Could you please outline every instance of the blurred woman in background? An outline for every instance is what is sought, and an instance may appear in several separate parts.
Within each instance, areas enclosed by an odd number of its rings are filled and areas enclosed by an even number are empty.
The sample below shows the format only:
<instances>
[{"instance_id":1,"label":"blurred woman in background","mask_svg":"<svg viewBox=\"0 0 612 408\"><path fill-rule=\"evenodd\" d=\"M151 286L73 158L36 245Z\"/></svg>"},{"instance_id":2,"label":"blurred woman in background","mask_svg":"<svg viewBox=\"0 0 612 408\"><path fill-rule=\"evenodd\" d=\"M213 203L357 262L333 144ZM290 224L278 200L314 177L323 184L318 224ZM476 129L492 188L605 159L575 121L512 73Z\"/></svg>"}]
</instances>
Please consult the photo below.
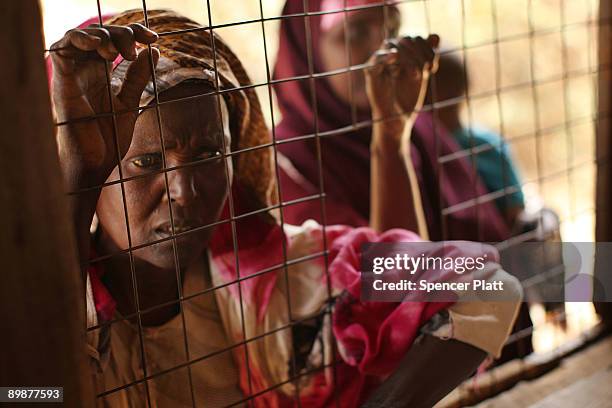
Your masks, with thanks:
<instances>
[{"instance_id":1,"label":"blurred woman in background","mask_svg":"<svg viewBox=\"0 0 612 408\"><path fill-rule=\"evenodd\" d=\"M441 165L439 158L461 151L462 147L443 124L435 119L430 111L419 111L419 104L379 108L368 91L369 66L383 58L376 54L382 48L393 48L402 41L398 37L401 21L400 9L390 1L383 5L383 0L309 0L309 12L327 12L302 18L304 10L302 1L287 1L283 9L283 16L299 15L281 20L279 47L274 73L276 95L282 118L275 128L275 138L279 140L280 188L282 202L297 200L283 208L284 221L296 225L309 218L329 224L370 225L377 230L380 213L401 212L406 218L423 215L422 219L408 221L420 235L435 241L461 239L485 242L498 242L510 238L512 226L493 200L468 202L489 193L487 187L471 162L464 158L455 158ZM404 199L382 205L380 196L387 192L391 197L401 178L397 175L402 169L390 170L385 178L377 174L378 163L399 154L411 162L408 167L414 170L412 194L422 205L422 212L407 208ZM533 351L530 334L506 347L500 361L526 355ZM389 139L403 134L401 147L381 150L376 133ZM515 330L531 327L528 306L523 303ZM409 94L410 90L398 82L386 85L397 95ZM324 209L318 196L323 190L325 194ZM365 66L347 72L348 66ZM411 42L410 47L416 47L421 38ZM307 78L312 74L323 74L311 79ZM345 6L354 9L344 13ZM284 81L298 76L300 80Z\"/></svg>"},{"instance_id":2,"label":"blurred woman in background","mask_svg":"<svg viewBox=\"0 0 612 408\"><path fill-rule=\"evenodd\" d=\"M429 238L434 240L463 239L496 242L509 238L509 228L498 209L489 201L443 215L442 210L488 193L482 182L466 160L453 160L443 165L438 164L438 158L458 151L460 147L444 128L434 123L429 112L399 111L375 112L371 106L371 98L366 91L366 68L347 72L348 67L366 63L386 41L392 46L396 42L400 26L400 13L398 7L373 0L314 0L309 2L310 11L324 11L332 14L310 16L307 23L302 16L288 18L281 21L279 50L273 78L279 80L306 75L334 71L331 75L320 76L312 81L307 79L277 83L275 89L282 118L275 129L276 139L284 141L278 148L288 160L282 162L281 191L283 201L293 200L319 193L321 189L317 157L319 153L315 138L297 138L301 136L320 134L322 180L326 197L326 222L332 224L369 225L376 185L371 179L372 141L372 127L368 121L375 119L383 122L387 133L400 133L407 127L406 147L416 172ZM295 224L311 218L323 221L318 200L310 200L284 208L285 221ZM282 11L285 16L303 13L302 2L288 1ZM340 11L345 4L359 9L345 13ZM400 94L408 91L394 83L393 88Z\"/></svg>"}]
</instances>

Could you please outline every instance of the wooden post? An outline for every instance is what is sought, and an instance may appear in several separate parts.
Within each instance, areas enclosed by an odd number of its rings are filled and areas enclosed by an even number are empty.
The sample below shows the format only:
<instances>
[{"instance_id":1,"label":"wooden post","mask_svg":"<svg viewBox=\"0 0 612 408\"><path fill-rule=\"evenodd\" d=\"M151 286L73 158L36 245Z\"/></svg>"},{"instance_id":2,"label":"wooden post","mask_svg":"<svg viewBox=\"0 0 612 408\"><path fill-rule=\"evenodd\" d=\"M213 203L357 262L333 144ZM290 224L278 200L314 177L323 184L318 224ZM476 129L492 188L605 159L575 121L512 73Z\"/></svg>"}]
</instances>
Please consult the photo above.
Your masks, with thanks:
<instances>
[{"instance_id":1,"label":"wooden post","mask_svg":"<svg viewBox=\"0 0 612 408\"><path fill-rule=\"evenodd\" d=\"M0 386L60 386L64 388L64 407L93 407L93 394L85 348L85 317L83 287L77 262L73 225L69 218L67 197L63 187L54 136L52 116L44 62L44 50L41 15L37 0L0 1L0 75L2 87L0 91L0 252L2 263L0 275Z\"/></svg>"},{"instance_id":2,"label":"wooden post","mask_svg":"<svg viewBox=\"0 0 612 408\"><path fill-rule=\"evenodd\" d=\"M599 98L598 102L597 139L596 148L597 170L596 203L596 242L607 242L612 241L612 132L610 115L612 104L612 84L610 70L610 66L612 58L612 33L610 20L612 16L612 3L608 0L601 0L600 4L599 53L599 64L600 68L598 85ZM610 282L612 274L612 265L602 261L602 259L610 259L610 256L599 256L596 260L595 276L600 278L602 282ZM612 325L612 303L594 303L598 314L606 321ZM612 297L612 293L607 293L607 298Z\"/></svg>"}]
</instances>

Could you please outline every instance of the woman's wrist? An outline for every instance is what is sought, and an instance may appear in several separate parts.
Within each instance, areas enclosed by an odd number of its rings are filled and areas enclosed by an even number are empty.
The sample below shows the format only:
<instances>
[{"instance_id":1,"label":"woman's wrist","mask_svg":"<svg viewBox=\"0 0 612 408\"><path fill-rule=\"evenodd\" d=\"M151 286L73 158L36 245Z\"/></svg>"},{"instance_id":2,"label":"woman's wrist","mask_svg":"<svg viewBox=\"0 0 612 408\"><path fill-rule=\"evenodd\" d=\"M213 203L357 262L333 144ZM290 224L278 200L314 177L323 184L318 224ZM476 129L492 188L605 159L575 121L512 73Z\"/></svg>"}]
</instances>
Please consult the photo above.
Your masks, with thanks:
<instances>
[{"instance_id":1,"label":"woman's wrist","mask_svg":"<svg viewBox=\"0 0 612 408\"><path fill-rule=\"evenodd\" d=\"M371 111L373 120L377 122L389 122L395 120L403 120L404 114L400 108L395 104L388 104L372 103L371 101Z\"/></svg>"},{"instance_id":2,"label":"woman's wrist","mask_svg":"<svg viewBox=\"0 0 612 408\"><path fill-rule=\"evenodd\" d=\"M80 160L69 154L60 154L60 164L66 188L71 192L90 188L104 184L112 172L112 169L107 169L105 165L98 168L92 169L87 166Z\"/></svg>"},{"instance_id":3,"label":"woman's wrist","mask_svg":"<svg viewBox=\"0 0 612 408\"><path fill-rule=\"evenodd\" d=\"M370 146L372 153L383 153L387 154L392 153L398 153L400 150L402 137L406 124L405 118L398 116L399 117L385 119L374 123L373 126L372 138Z\"/></svg>"}]
</instances>

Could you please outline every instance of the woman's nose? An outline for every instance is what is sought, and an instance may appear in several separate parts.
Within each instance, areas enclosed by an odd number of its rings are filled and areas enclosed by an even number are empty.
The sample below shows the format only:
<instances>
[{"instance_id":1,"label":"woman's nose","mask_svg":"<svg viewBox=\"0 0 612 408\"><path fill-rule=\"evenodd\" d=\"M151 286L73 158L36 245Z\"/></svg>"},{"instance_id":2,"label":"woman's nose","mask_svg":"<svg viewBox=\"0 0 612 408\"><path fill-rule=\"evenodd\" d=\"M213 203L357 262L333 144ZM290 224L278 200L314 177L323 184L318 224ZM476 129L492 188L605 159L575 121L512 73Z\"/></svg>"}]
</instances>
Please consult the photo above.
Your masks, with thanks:
<instances>
[{"instance_id":1,"label":"woman's nose","mask_svg":"<svg viewBox=\"0 0 612 408\"><path fill-rule=\"evenodd\" d=\"M197 191L195 185L194 171L189 168L182 168L167 173L168 181L168 190L170 201L177 205L186 206L197 197Z\"/></svg>"}]
</instances>

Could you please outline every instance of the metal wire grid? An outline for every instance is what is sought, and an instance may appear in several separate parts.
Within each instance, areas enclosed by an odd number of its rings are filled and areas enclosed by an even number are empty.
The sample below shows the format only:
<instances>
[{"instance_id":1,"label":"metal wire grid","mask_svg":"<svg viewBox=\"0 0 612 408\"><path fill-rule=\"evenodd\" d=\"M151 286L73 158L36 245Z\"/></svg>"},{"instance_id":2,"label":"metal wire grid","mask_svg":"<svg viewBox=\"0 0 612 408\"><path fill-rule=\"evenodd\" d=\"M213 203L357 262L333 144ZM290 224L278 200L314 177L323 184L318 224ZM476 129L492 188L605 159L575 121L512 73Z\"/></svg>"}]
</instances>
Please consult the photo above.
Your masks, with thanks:
<instances>
[{"instance_id":1,"label":"metal wire grid","mask_svg":"<svg viewBox=\"0 0 612 408\"><path fill-rule=\"evenodd\" d=\"M363 121L357 121L352 82L353 73L367 69L367 64L350 65L343 69L325 72L315 72L313 65L313 47L309 29L310 17L319 15L324 12L309 11L308 0L303 0L304 13L282 16L264 17L263 2L259 0L260 18L251 20L214 25L212 21L210 0L206 1L208 25L197 29L209 31L213 39L213 52L216 56L213 32L218 29L253 23L260 23L265 46L263 50L266 63L266 82L230 89L220 89L218 80L214 91L210 93L163 102L158 100L157 81L153 73L155 103L137 108L141 110L155 109L160 137L163 168L143 175L125 177L119 164L119 179L68 193L74 195L120 184L129 246L124 250L91 259L88 263L100 262L119 255L128 254L137 312L98 325L88 330L97 330L122 320L137 319L143 374L142 379L99 393L99 398L144 382L148 406L152 406L147 382L172 371L186 368L189 376L192 404L196 405L191 376L191 365L239 347L243 348L248 361L248 344L279 331L288 329L304 321L291 319L287 324L259 336L246 338L241 283L254 276L284 271L285 282L288 286L287 267L322 257L327 262L328 249L325 241L322 251L291 260L287 259L287 250L283 242L283 262L260 271L246 278L239 275L236 281L188 295L182 294L182 281L176 240L184 235L227 223L231 224L237 272L239 270L238 247L236 221L273 210L279 210L281 227L284 227L283 208L309 201L320 200L322 225L325 229L325 192L323 178L320 142L321 138L333 137L357 129L371 126L374 122L391 118ZM203 165L213 159L198 160L188 164L170 167L166 165L165 149L162 131L160 108L165 104L214 95L220 103L220 98L226 93L267 86L272 126L272 142L260 146L223 153L223 159L258 149L272 148L277 180L280 172L277 157L277 145L312 139L316 141L320 189L320 193L290 201L283 201L281 188L278 182L279 204L242 214L235 214L231 189L228 190L229 197L230 217L186 232L174 233L175 229L168 183L167 173L189 167ZM532 1L529 1L529 32L501 37L497 25L496 0L490 0L492 11L493 41L465 46L465 24L463 24L463 46L445 52L462 52L464 64L468 64L468 49L491 44L495 47L495 90L471 94L467 88L465 96L438 102L424 107L422 111L432 111L435 117L437 109L466 101L470 128L474 120L473 103L480 98L496 97L497 102L501 136L505 135L505 128L502 95L512 90L525 89L531 91L534 104L535 133L529 132L513 137L512 141L534 137L537 144L537 183L541 184L548 179L565 176L569 182L570 194L573 194L572 172L585 165L593 164L595 159L576 164L573 160L572 149L568 149L567 166L561 171L547 175L542 174L541 154L545 150L541 144L541 135L559 129L564 129L570 146L573 141L571 132L574 126L585 123L596 123L603 118L609 118L609 112L600 112L580 118L568 119L569 100L568 81L573 78L596 74L610 69L609 65L595 65L589 52L588 70L568 70L566 34L568 30L578 27L588 27L588 48L595 42L592 36L592 28L610 24L609 20L598 19L592 10L589 11L589 18L582 22L566 23L564 10L565 1L561 1L560 13L561 25L543 30L536 30L532 18ZM323 132L318 129L318 116L314 117L314 133L287 140L277 140L274 130L274 113L271 87L282 82L309 80L314 113L317 111L315 80L339 74L349 74L352 123L345 127ZM205 356L190 358L182 303L194 298L234 284L239 288L243 341ZM171 237L136 245L132 243L128 213L125 197L124 183L144 177L149 177L163 173L173 234ZM138 285L134 268L133 251L172 240L179 292L177 300L141 310L138 297ZM143 329L141 315L172 304L178 304L182 321L184 346L186 354L186 362L175 367L151 374L147 370L146 354L142 334ZM266 43L265 22L289 18L303 18L307 35L308 74L279 80L272 80ZM502 86L500 44L519 39L529 39L529 61L531 79L527 82L506 86ZM537 81L535 74L534 40L540 35L559 33L562 37L563 63L562 74ZM564 106L566 115L563 123L543 129L539 124L540 109L536 86L563 80L565 101ZM441 202L442 218L459 211L502 197L507 197L519 189L506 183L504 190L491 192L448 208ZM438 155L438 181L443 177L443 165L454 160L471 159L475 172L475 161L478 154L497 147L489 144L475 146L444 156ZM111 105L111 111L84 118L78 118L56 123L56 126L108 117L112 118L115 136L117 132L116 115L123 113ZM432 10L428 7L429 0L388 1L384 6L384 31L387 36L387 9L389 4L422 2L429 27ZM344 13L344 30L348 30L347 11L380 7L380 4L349 7L346 0L343 8L327 13ZM294 382L299 378L328 367L322 366L311 372L296 373L296 364L294 356L292 360L292 376L286 382ZM517 244L533 238L535 233L526 233L500 244L500 247ZM256 397L284 385L277 384L268 390L248 396L232 405L247 404ZM513 334L507 343L512 343L530 335L534 328L529 328ZM179 35L193 30L157 33L161 36ZM103 24L100 0L96 0L99 23ZM466 0L462 0L462 22L466 20ZM146 0L141 0L147 26L148 25ZM349 42L345 46L347 60L351 61ZM326 271L329 298L331 298L329 276ZM299 389L296 389L295 402L299 405ZM120 164L118 144L115 137L117 158ZM322 313L329 314L334 313L330 307ZM291 305L288 299L287 308L291 317ZM579 216L572 206L572 216ZM228 183L230 177L226 166L226 175ZM585 210L594 213L594 208ZM112 92L108 82L108 93Z\"/></svg>"}]
</instances>

